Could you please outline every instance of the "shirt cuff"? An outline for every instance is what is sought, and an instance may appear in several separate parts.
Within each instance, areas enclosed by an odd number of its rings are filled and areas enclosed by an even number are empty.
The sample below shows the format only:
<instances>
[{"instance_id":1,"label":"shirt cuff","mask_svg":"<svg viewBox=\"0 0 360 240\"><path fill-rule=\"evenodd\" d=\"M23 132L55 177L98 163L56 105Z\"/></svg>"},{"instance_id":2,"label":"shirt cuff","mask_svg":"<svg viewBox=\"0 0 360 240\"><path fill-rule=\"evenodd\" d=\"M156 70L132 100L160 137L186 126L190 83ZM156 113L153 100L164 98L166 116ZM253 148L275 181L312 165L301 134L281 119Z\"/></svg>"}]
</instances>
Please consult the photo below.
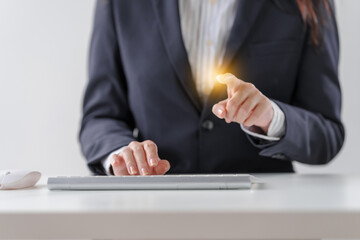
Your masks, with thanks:
<instances>
[{"instance_id":1,"label":"shirt cuff","mask_svg":"<svg viewBox=\"0 0 360 240\"><path fill-rule=\"evenodd\" d=\"M103 167L104 168L107 175L114 175L112 170L111 161L111 156L114 154L118 154L126 147L122 147L112 152L105 158L101 160L101 163Z\"/></svg>"},{"instance_id":2,"label":"shirt cuff","mask_svg":"<svg viewBox=\"0 0 360 240\"><path fill-rule=\"evenodd\" d=\"M247 127L242 125L244 124L240 124L242 130L249 135L255 137L263 139L269 141L279 141L281 137L283 137L285 133L285 116L283 112L279 107L277 104L272 101L270 101L273 108L274 112L273 118L270 124L267 135L266 135L260 132L258 127Z\"/></svg>"}]
</instances>

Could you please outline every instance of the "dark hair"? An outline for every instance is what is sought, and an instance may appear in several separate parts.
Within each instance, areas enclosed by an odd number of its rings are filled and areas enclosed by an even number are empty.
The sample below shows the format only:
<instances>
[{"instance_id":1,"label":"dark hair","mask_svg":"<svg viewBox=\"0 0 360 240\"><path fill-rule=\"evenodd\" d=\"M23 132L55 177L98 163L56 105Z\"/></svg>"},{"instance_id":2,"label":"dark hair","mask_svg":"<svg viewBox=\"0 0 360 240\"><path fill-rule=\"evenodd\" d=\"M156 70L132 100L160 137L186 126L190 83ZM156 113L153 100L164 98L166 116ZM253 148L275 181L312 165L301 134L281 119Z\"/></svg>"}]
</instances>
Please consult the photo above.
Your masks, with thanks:
<instances>
[{"instance_id":1,"label":"dark hair","mask_svg":"<svg viewBox=\"0 0 360 240\"><path fill-rule=\"evenodd\" d=\"M320 29L325 23L325 14L329 16L330 9L329 8L329 4L327 0L296 0L296 2L301 13L302 18L304 22L308 28L309 29L310 39L314 46L319 46L319 44L321 37Z\"/></svg>"},{"instance_id":2,"label":"dark hair","mask_svg":"<svg viewBox=\"0 0 360 240\"><path fill-rule=\"evenodd\" d=\"M321 40L322 36L321 34L322 28L330 16L330 8L328 0L295 0L294 3L295 7L299 10L300 14L305 26L308 30L311 43L316 47L319 47ZM280 0L273 0L276 5L283 11L290 13L295 13L291 10L285 6L290 4L288 1Z\"/></svg>"}]
</instances>

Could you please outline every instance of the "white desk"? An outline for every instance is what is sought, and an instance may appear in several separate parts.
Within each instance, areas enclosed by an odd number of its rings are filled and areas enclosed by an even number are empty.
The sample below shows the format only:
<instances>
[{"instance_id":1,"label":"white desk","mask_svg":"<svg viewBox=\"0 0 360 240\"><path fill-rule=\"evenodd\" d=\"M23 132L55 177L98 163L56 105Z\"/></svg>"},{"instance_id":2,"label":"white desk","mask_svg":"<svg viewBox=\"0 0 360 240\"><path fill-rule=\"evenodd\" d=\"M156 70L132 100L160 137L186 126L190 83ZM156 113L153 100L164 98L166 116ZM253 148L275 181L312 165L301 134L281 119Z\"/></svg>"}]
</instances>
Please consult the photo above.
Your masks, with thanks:
<instances>
[{"instance_id":1,"label":"white desk","mask_svg":"<svg viewBox=\"0 0 360 240\"><path fill-rule=\"evenodd\" d=\"M180 191L48 191L44 184L32 189L11 191L0 191L0 239L13 238L78 238L123 239L279 239L360 238L360 176L281 174L283 175L256 175L265 181L266 185L250 190Z\"/></svg>"}]
</instances>

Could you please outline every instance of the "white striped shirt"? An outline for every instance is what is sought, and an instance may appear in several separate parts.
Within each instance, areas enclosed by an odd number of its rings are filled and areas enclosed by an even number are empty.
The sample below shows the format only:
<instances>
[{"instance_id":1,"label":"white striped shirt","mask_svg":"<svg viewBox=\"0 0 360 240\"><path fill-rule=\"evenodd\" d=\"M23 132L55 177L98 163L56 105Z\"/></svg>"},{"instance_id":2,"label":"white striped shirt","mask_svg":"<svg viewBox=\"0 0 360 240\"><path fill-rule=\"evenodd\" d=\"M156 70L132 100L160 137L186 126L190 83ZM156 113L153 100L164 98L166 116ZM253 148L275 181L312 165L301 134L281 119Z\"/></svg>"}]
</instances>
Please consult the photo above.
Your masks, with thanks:
<instances>
[{"instance_id":1,"label":"white striped shirt","mask_svg":"<svg viewBox=\"0 0 360 240\"><path fill-rule=\"evenodd\" d=\"M189 60L191 67L194 81L199 95L204 102L214 86L216 71L220 66L225 53L226 45L236 14L237 0L179 0L179 9L181 24L182 35L185 47L187 51Z\"/></svg>"}]
</instances>

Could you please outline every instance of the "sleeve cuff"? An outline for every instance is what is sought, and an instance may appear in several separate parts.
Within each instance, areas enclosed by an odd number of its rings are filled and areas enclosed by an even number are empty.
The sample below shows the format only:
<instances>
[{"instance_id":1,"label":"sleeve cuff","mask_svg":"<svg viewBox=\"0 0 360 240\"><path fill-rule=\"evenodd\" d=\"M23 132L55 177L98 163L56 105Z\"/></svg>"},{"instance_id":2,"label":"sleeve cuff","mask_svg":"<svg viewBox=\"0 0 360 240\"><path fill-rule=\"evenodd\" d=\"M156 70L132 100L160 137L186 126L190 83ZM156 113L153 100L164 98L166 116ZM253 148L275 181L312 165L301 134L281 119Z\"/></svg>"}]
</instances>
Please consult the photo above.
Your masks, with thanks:
<instances>
[{"instance_id":1,"label":"sleeve cuff","mask_svg":"<svg viewBox=\"0 0 360 240\"><path fill-rule=\"evenodd\" d=\"M271 123L268 130L268 136L280 138L284 136L285 132L285 116L283 112L279 107L277 104L272 101L271 100L271 104L272 106L274 111L274 115Z\"/></svg>"}]
</instances>

